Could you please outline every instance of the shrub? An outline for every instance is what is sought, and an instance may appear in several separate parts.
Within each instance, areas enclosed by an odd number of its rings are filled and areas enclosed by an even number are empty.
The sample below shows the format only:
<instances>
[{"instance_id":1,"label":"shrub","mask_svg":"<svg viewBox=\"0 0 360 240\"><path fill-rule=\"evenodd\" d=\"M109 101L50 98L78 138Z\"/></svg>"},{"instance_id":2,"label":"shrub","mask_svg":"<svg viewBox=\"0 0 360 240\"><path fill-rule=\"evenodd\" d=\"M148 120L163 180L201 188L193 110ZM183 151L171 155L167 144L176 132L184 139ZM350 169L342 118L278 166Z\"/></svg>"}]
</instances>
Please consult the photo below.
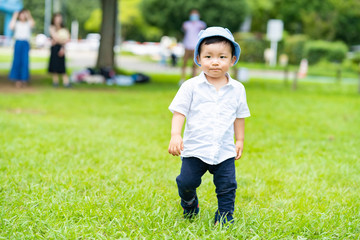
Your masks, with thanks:
<instances>
[{"instance_id":1,"label":"shrub","mask_svg":"<svg viewBox=\"0 0 360 240\"><path fill-rule=\"evenodd\" d=\"M240 60L246 62L264 62L264 53L265 49L269 46L269 43L265 40L264 40L263 36L249 33L235 33L234 35L235 39L240 45L242 52L241 50Z\"/></svg>"},{"instance_id":2,"label":"shrub","mask_svg":"<svg viewBox=\"0 0 360 240\"><path fill-rule=\"evenodd\" d=\"M315 41L310 41L305 44L305 56L308 60L309 64L314 64L318 62L322 59L324 59L331 62L341 62L345 59L348 49L346 45L342 42L328 42L326 41L319 40Z\"/></svg>"},{"instance_id":3,"label":"shrub","mask_svg":"<svg viewBox=\"0 0 360 240\"><path fill-rule=\"evenodd\" d=\"M353 54L352 58L351 56L351 61L355 64L357 65L360 64L360 52L355 52L357 53Z\"/></svg>"},{"instance_id":4,"label":"shrub","mask_svg":"<svg viewBox=\"0 0 360 240\"><path fill-rule=\"evenodd\" d=\"M284 43L284 53L288 55L289 60L289 64L299 64L301 60L304 56L304 50L305 44L307 40L308 39L306 35L296 34L298 35L294 35L286 37Z\"/></svg>"}]
</instances>

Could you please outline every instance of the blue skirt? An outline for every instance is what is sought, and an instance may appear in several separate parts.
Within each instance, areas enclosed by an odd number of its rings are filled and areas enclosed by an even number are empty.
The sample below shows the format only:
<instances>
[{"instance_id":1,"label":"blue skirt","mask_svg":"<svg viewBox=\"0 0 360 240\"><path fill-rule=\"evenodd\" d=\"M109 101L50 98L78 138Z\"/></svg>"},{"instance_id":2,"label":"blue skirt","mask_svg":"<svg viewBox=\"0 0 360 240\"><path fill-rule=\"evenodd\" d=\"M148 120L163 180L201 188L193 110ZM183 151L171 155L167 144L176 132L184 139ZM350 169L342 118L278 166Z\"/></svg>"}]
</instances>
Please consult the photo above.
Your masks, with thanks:
<instances>
[{"instance_id":1,"label":"blue skirt","mask_svg":"<svg viewBox=\"0 0 360 240\"><path fill-rule=\"evenodd\" d=\"M26 40L16 40L14 48L14 53L12 67L9 75L9 79L13 81L28 81L29 79L29 55L30 45L28 41Z\"/></svg>"}]
</instances>

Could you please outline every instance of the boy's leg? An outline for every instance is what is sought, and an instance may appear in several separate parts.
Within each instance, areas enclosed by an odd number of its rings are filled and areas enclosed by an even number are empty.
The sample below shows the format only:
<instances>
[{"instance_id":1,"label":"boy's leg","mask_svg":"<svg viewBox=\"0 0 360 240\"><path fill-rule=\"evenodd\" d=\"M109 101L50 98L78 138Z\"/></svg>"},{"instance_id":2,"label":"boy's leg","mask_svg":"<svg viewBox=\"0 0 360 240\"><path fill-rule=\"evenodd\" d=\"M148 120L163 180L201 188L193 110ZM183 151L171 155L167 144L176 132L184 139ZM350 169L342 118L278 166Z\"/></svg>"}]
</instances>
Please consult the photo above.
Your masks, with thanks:
<instances>
[{"instance_id":1,"label":"boy's leg","mask_svg":"<svg viewBox=\"0 0 360 240\"><path fill-rule=\"evenodd\" d=\"M206 164L199 159L194 157L182 157L182 164L181 171L180 175L176 179L178 187L179 195L181 199L181 205L184 209L184 213L191 211L196 210L198 203L196 192L196 188L200 186L201 182L201 178L207 170Z\"/></svg>"},{"instance_id":2,"label":"boy's leg","mask_svg":"<svg viewBox=\"0 0 360 240\"><path fill-rule=\"evenodd\" d=\"M235 198L237 186L235 171L235 158L231 158L227 160L214 167L211 172L214 176L214 183L216 187L216 191L218 200L218 209L215 215L215 223L220 221L222 223L231 222L233 219L232 215L234 211Z\"/></svg>"}]
</instances>

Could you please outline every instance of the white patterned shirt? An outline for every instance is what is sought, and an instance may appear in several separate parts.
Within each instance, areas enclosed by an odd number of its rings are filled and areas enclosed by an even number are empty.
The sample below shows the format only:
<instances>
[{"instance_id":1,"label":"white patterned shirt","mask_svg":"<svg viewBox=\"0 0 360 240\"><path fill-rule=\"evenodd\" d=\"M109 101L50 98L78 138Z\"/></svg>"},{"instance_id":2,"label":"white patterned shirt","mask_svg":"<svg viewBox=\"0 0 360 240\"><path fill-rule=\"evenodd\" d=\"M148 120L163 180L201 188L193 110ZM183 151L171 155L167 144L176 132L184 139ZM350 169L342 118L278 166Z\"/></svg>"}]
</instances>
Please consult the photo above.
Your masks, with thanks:
<instances>
[{"instance_id":1,"label":"white patterned shirt","mask_svg":"<svg viewBox=\"0 0 360 240\"><path fill-rule=\"evenodd\" d=\"M29 41L31 37L31 25L29 21L24 22L20 21L16 21L14 31L14 36L15 40L25 40Z\"/></svg>"},{"instance_id":2,"label":"white patterned shirt","mask_svg":"<svg viewBox=\"0 0 360 240\"><path fill-rule=\"evenodd\" d=\"M210 84L207 80L203 72L198 76L188 80L183 83L169 107L170 112L176 111L186 116L186 122L183 140L184 144L184 149L181 153L181 157L196 157L209 164L214 165L218 164L236 155L234 140L234 121L238 118L245 118L250 116L250 112L247 103L245 89L241 83L233 79L227 73L228 83L217 91L214 85Z\"/></svg>"}]
</instances>

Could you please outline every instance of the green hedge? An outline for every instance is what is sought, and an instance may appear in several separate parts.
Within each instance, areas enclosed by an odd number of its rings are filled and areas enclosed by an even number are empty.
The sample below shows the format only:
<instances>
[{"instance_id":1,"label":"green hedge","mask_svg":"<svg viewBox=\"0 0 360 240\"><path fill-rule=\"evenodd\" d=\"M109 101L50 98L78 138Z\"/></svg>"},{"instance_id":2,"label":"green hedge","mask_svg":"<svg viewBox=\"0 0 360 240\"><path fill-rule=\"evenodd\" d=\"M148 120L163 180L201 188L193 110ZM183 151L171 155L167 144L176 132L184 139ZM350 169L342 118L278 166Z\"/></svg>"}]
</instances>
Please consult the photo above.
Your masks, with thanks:
<instances>
[{"instance_id":1,"label":"green hedge","mask_svg":"<svg viewBox=\"0 0 360 240\"><path fill-rule=\"evenodd\" d=\"M301 60L304 56L304 50L306 42L308 39L306 35L297 34L297 35L286 36L284 43L284 53L288 55L289 60L289 64L299 64Z\"/></svg>"},{"instance_id":2,"label":"green hedge","mask_svg":"<svg viewBox=\"0 0 360 240\"><path fill-rule=\"evenodd\" d=\"M270 45L268 41L264 40L263 36L259 35L255 35L250 33L235 33L234 36L236 41L240 44L241 50L240 61L247 62L264 62L264 53L265 49L269 47Z\"/></svg>"},{"instance_id":3,"label":"green hedge","mask_svg":"<svg viewBox=\"0 0 360 240\"><path fill-rule=\"evenodd\" d=\"M322 60L325 60L331 62L342 62L345 58L349 48L342 42L329 42L320 40L314 41L309 41L307 36L298 34L298 35L287 36L283 41L279 42L278 49L279 54L282 52L288 55L289 59L289 64L299 64L302 58L307 58L309 63L310 64L314 64ZM242 50L241 53L240 60L244 62L264 62L264 53L265 49L270 47L270 43L263 36L250 33L235 33L234 36L236 41L239 43Z\"/></svg>"},{"instance_id":4,"label":"green hedge","mask_svg":"<svg viewBox=\"0 0 360 240\"><path fill-rule=\"evenodd\" d=\"M308 60L309 64L314 64L318 62L323 59L324 59L330 62L342 62L345 58L348 51L348 49L346 45L342 42L330 42L319 40L315 40L317 41L310 41L305 44L304 55Z\"/></svg>"},{"instance_id":5,"label":"green hedge","mask_svg":"<svg viewBox=\"0 0 360 240\"><path fill-rule=\"evenodd\" d=\"M351 58L351 60L354 64L359 65L360 63L360 52L356 52Z\"/></svg>"}]
</instances>

